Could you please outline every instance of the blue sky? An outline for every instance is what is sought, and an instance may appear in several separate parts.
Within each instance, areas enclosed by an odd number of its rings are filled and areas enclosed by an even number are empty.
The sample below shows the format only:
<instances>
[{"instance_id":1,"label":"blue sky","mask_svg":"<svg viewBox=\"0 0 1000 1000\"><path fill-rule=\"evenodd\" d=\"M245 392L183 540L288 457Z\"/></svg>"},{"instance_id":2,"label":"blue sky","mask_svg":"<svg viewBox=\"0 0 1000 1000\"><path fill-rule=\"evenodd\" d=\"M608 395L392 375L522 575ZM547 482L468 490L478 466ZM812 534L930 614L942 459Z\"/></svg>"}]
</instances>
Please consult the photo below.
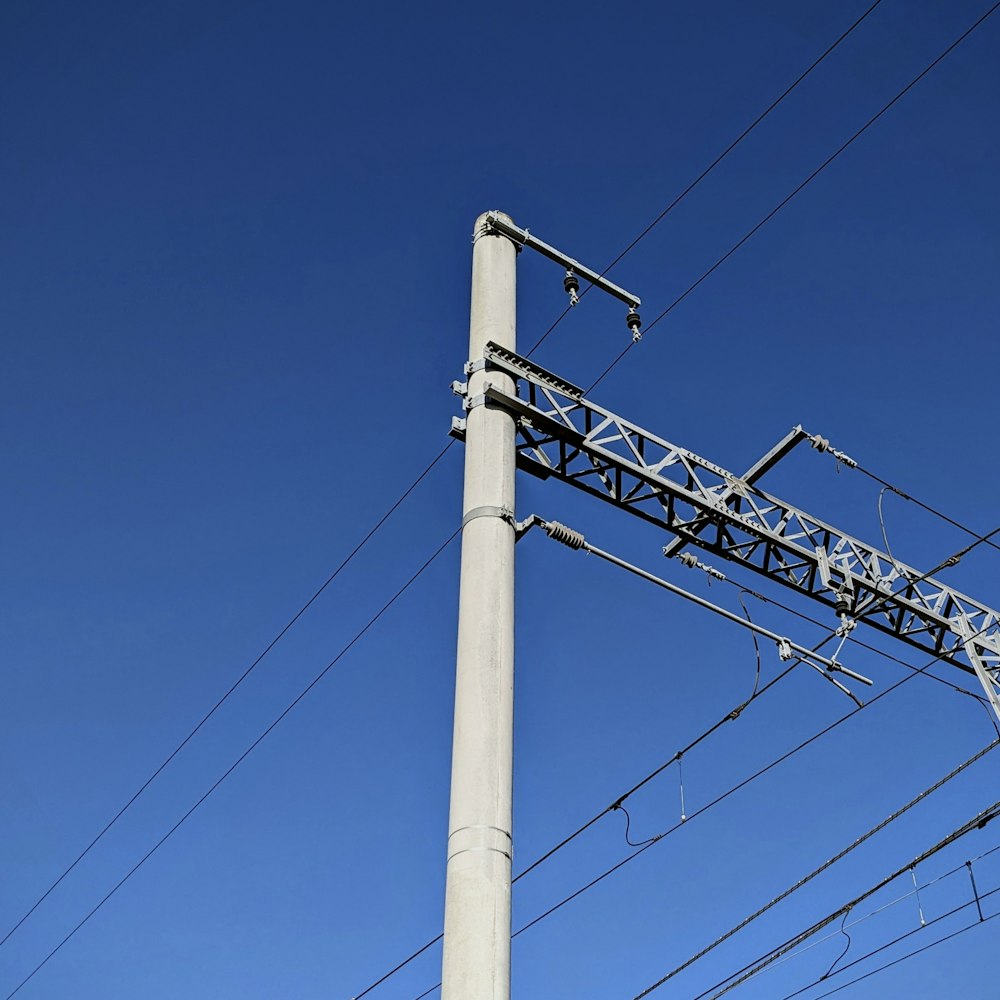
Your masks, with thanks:
<instances>
[{"instance_id":1,"label":"blue sky","mask_svg":"<svg viewBox=\"0 0 1000 1000\"><path fill-rule=\"evenodd\" d=\"M7 2L0 11L2 449L5 470L1 656L3 934L80 852L445 444L467 342L471 223L493 207L594 268L603 267L869 5L865 3L684 3L353 6L298 2ZM665 320L601 384L595 400L726 467L740 472L797 422L824 435L880 476L980 532L996 528L997 174L1000 14L993 16ZM441 930L459 550L454 544L162 848L17 995L24 998L286 997L346 1000ZM628 999L990 741L995 732L980 706L919 677L667 839L514 942L515 996ZM518 550L515 870L544 852L746 697L754 681L754 649L747 635L601 563L529 536ZM462 451L457 445L148 791L0 951L0 997L8 994L211 785L459 523ZM656 315L987 9L986 3L887 0L612 273ZM992 755L656 995L690 998L899 867L996 798ZM844 713L851 703L801 669L683 761L689 813ZM567 521L610 550L732 608L735 595L660 559L657 531L556 483L519 482L519 512ZM986 996L994 922L843 992L856 998ZM766 488L876 544L878 485L804 448L767 477ZM536 356L544 366L585 385L629 342L621 304L593 293L559 326ZM514 925L526 922L627 854L621 815L611 815L516 887ZM892 493L883 498L887 535L899 559L929 569L969 539ZM562 272L545 259L520 255L519 343L527 349L563 310ZM838 936L733 993L781 998L821 975L843 948ZM677 770L669 768L632 805L633 835L647 836L678 819ZM858 926L845 962L920 924L912 897ZM948 573L953 585L997 607L997 553L983 545ZM439 979L436 947L370 996L411 1000ZM1000 843L988 826L917 869L926 882ZM968 900L969 884L953 876L920 896L928 920ZM904 669L858 648L843 660L886 689ZM756 619L806 645L824 632L755 603ZM968 911L908 939L913 948L971 919ZM996 854L975 868L983 891L1000 885ZM927 657L875 635L865 639L919 666ZM780 661L763 645L762 677L775 676ZM896 884L872 908L907 891Z\"/></svg>"}]
</instances>

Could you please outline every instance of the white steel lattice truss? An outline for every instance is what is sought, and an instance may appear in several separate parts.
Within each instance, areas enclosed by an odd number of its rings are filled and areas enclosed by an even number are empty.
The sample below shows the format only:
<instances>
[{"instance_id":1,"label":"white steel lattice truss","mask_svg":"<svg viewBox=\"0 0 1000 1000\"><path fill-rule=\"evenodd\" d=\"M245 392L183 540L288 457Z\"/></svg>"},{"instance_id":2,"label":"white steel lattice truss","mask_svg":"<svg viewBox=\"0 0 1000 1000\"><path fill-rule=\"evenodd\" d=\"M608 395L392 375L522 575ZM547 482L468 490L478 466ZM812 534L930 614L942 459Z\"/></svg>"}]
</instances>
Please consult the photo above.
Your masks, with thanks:
<instances>
[{"instance_id":1,"label":"white steel lattice truss","mask_svg":"<svg viewBox=\"0 0 1000 1000\"><path fill-rule=\"evenodd\" d=\"M484 359L466 366L469 373L481 366L509 374L517 380L516 396L488 383L482 396L465 400L466 410L478 405L500 406L516 416L518 466L536 475L559 478L678 535L670 550L690 542L830 605L849 603L849 615L977 675L1000 717L1000 613L757 488L752 482L805 434L799 428L742 478L645 430L585 399L582 390L514 353L488 343ZM452 434L464 437L464 420L455 419Z\"/></svg>"}]
</instances>

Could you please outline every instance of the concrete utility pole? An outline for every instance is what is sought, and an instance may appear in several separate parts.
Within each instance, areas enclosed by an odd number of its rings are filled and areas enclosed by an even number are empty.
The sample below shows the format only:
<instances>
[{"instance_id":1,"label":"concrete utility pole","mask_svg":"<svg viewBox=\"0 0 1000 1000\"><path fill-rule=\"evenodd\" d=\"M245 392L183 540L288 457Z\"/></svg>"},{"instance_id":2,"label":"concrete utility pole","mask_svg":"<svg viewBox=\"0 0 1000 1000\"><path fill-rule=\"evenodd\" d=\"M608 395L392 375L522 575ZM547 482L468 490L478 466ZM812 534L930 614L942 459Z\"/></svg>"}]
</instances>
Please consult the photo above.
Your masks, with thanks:
<instances>
[{"instance_id":1,"label":"concrete utility pole","mask_svg":"<svg viewBox=\"0 0 1000 1000\"><path fill-rule=\"evenodd\" d=\"M580 533L533 515L519 523L514 520L515 467L563 481L673 534L662 554L719 577L723 574L681 549L693 544L818 600L833 611L842 645L862 621L976 675L1000 719L1000 613L757 487L757 480L803 440L850 468L857 464L823 438L796 428L740 477L592 402L582 389L515 352L515 265L518 248L532 249L566 269L563 284L572 306L579 301L580 278L629 306L625 323L635 342L642 339L637 297L520 227L501 212L487 212L477 220L474 238L468 381L451 384L468 416L452 419L452 436L466 444L456 692L442 974L442 1000L510 1000L513 724L514 555L516 537L538 523L555 539L599 556L738 622L743 620L589 544ZM856 701L849 689L828 674L832 671L869 685L867 678L751 623L752 629L776 641L782 660L797 655ZM970 546L941 565L951 566Z\"/></svg>"},{"instance_id":2,"label":"concrete utility pole","mask_svg":"<svg viewBox=\"0 0 1000 1000\"><path fill-rule=\"evenodd\" d=\"M480 369L469 374L460 589L455 710L442 973L442 1000L508 1000L510 994L511 858L513 716L515 420L511 412L482 405L486 379L509 394L515 390L513 377ZM478 218L474 234L469 360L483 359L487 341L515 351L516 244L487 223L488 212Z\"/></svg>"}]
</instances>

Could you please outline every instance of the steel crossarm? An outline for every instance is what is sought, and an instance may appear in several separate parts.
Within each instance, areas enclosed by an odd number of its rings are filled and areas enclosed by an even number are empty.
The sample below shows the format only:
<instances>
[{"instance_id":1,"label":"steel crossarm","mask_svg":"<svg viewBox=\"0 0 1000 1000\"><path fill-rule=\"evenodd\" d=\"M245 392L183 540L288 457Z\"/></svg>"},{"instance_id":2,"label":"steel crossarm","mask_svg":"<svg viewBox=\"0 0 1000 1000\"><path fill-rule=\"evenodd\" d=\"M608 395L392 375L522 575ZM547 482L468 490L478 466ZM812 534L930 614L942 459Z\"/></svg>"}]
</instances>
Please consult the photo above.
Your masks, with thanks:
<instances>
[{"instance_id":1,"label":"steel crossarm","mask_svg":"<svg viewBox=\"0 0 1000 1000\"><path fill-rule=\"evenodd\" d=\"M1000 714L997 679L1000 668L1000 613L764 491L719 466L657 436L585 398L581 389L515 353L488 343L481 365L512 375L518 382L515 396L488 382L479 397L465 399L466 410L478 405L501 406L517 417L518 466L543 478L553 476L676 534L680 538L832 606L849 606L849 615L979 676ZM452 433L461 438L464 421L457 420Z\"/></svg>"}]
</instances>

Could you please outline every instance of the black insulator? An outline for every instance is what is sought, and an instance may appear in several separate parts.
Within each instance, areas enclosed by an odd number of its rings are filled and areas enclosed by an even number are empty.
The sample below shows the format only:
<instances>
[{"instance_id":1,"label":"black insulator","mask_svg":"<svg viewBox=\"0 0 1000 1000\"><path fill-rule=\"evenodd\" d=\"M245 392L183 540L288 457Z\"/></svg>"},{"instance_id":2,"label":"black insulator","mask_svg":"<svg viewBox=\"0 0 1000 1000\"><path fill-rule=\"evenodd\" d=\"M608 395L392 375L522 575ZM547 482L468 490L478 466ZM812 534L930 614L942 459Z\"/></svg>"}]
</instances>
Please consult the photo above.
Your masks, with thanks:
<instances>
[{"instance_id":1,"label":"black insulator","mask_svg":"<svg viewBox=\"0 0 1000 1000\"><path fill-rule=\"evenodd\" d=\"M580 286L577 277L572 272L568 272L564 280L564 288L567 293L578 293Z\"/></svg>"},{"instance_id":2,"label":"black insulator","mask_svg":"<svg viewBox=\"0 0 1000 1000\"><path fill-rule=\"evenodd\" d=\"M845 615L850 615L851 607L849 599L839 594L835 603L835 611L838 616Z\"/></svg>"},{"instance_id":3,"label":"black insulator","mask_svg":"<svg viewBox=\"0 0 1000 1000\"><path fill-rule=\"evenodd\" d=\"M626 320L628 328L634 332L639 330L641 326L641 318L638 312L634 309L630 309Z\"/></svg>"}]
</instances>

